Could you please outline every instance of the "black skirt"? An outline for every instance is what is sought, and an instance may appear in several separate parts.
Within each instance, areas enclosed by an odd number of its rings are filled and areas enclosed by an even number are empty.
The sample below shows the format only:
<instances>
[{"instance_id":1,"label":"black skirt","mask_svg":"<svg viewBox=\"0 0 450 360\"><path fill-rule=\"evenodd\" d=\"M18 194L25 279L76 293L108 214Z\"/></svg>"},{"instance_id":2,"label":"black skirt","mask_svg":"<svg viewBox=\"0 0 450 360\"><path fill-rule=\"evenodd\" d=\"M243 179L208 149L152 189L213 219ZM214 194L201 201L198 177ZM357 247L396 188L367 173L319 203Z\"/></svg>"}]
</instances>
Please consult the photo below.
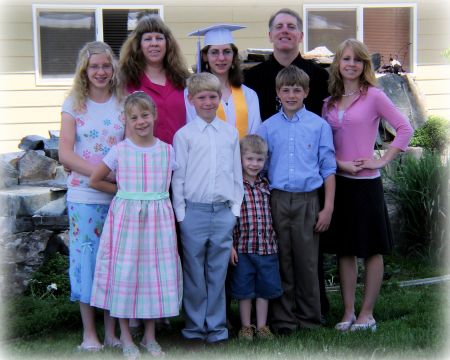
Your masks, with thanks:
<instances>
[{"instance_id":1,"label":"black skirt","mask_svg":"<svg viewBox=\"0 0 450 360\"><path fill-rule=\"evenodd\" d=\"M321 248L323 252L336 254L340 256L354 256L365 258L378 254L386 255L390 253L393 245L392 232L385 203L381 178L369 179L353 179L340 176L336 176L336 190L334 210L329 230L321 234Z\"/></svg>"}]
</instances>

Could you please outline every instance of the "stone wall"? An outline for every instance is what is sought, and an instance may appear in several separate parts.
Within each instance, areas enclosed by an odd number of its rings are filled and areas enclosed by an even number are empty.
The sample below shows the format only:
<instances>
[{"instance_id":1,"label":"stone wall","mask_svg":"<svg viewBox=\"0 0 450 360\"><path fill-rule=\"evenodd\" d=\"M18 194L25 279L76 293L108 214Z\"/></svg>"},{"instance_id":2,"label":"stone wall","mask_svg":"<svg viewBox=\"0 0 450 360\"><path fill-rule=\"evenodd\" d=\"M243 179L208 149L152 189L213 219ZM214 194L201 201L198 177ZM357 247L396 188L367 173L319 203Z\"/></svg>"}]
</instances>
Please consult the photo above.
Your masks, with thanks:
<instances>
[{"instance_id":1,"label":"stone wall","mask_svg":"<svg viewBox=\"0 0 450 360\"><path fill-rule=\"evenodd\" d=\"M47 254L57 251L68 255L68 222L65 201L67 174L57 160L57 139L54 135L47 139L37 136L30 136L23 139L19 146L22 151L0 155L0 290L2 294L17 294L24 291L32 273L41 265Z\"/></svg>"}]
</instances>

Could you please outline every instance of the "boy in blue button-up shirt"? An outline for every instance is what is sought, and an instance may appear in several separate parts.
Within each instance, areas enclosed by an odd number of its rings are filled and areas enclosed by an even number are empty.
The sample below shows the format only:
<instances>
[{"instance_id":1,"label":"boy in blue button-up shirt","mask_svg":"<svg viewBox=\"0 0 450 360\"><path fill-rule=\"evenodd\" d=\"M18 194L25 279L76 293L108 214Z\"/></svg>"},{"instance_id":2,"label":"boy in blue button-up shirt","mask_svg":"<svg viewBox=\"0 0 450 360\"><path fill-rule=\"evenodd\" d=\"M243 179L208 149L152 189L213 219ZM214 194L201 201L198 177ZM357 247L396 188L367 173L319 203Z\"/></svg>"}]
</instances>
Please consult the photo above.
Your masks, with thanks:
<instances>
[{"instance_id":1,"label":"boy in blue button-up shirt","mask_svg":"<svg viewBox=\"0 0 450 360\"><path fill-rule=\"evenodd\" d=\"M307 97L309 89L309 77L305 72L292 65L280 71L276 79L277 94L282 104L281 111L262 123L257 133L269 144L269 155L267 169L271 192L271 204L273 221L279 242L280 272L284 294L273 303L273 317L271 323L274 330L281 334L289 333L298 327L313 328L319 326L321 317L319 281L317 275L319 244L319 233L328 229L333 211L336 163L331 129L324 119L305 109L302 101ZM318 190L324 184L325 190L324 208L320 209Z\"/></svg>"}]
</instances>

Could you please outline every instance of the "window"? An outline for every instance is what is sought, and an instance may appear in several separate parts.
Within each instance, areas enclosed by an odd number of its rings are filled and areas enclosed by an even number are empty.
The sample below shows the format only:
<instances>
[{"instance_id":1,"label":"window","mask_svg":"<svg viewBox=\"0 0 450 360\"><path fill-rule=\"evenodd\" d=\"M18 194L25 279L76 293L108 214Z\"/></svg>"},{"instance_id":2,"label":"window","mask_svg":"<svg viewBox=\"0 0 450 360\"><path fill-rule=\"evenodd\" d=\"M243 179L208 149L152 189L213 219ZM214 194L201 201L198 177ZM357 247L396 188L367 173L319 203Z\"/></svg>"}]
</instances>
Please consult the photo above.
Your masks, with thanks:
<instances>
[{"instance_id":1,"label":"window","mask_svg":"<svg viewBox=\"0 0 450 360\"><path fill-rule=\"evenodd\" d=\"M33 5L34 52L36 81L37 85L56 84L66 85L70 84L75 70L78 53L86 42L98 40L104 41L110 45L117 56L123 43L128 35L135 27L138 14L142 12L154 13L162 15L162 6L145 6L141 5L131 6L83 6Z\"/></svg>"},{"instance_id":2,"label":"window","mask_svg":"<svg viewBox=\"0 0 450 360\"><path fill-rule=\"evenodd\" d=\"M379 53L381 57L381 64L387 64L391 58L400 61L405 71L412 71L416 62L416 50L417 28L416 21L417 17L415 4L400 3L402 4L377 5L375 4L361 5L356 4L348 5L304 5L304 19L305 23L304 30L304 52L309 51L319 46L325 46L333 53L341 42L348 38L356 38L365 43L371 53Z\"/></svg>"}]
</instances>

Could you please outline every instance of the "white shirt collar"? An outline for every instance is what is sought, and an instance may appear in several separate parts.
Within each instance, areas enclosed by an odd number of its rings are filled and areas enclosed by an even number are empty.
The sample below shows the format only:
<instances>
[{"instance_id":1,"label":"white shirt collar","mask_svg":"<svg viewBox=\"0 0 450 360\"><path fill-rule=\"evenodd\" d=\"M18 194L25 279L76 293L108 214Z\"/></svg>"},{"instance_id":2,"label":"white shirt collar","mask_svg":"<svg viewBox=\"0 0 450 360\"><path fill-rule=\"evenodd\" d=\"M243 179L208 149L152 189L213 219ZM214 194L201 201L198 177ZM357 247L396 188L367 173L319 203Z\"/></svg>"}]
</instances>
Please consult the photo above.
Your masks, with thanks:
<instances>
[{"instance_id":1,"label":"white shirt collar","mask_svg":"<svg viewBox=\"0 0 450 360\"><path fill-rule=\"evenodd\" d=\"M216 130L218 130L220 119L217 117L210 123L207 122L201 118L197 115L194 121L197 125L198 129L202 132L210 125Z\"/></svg>"}]
</instances>

